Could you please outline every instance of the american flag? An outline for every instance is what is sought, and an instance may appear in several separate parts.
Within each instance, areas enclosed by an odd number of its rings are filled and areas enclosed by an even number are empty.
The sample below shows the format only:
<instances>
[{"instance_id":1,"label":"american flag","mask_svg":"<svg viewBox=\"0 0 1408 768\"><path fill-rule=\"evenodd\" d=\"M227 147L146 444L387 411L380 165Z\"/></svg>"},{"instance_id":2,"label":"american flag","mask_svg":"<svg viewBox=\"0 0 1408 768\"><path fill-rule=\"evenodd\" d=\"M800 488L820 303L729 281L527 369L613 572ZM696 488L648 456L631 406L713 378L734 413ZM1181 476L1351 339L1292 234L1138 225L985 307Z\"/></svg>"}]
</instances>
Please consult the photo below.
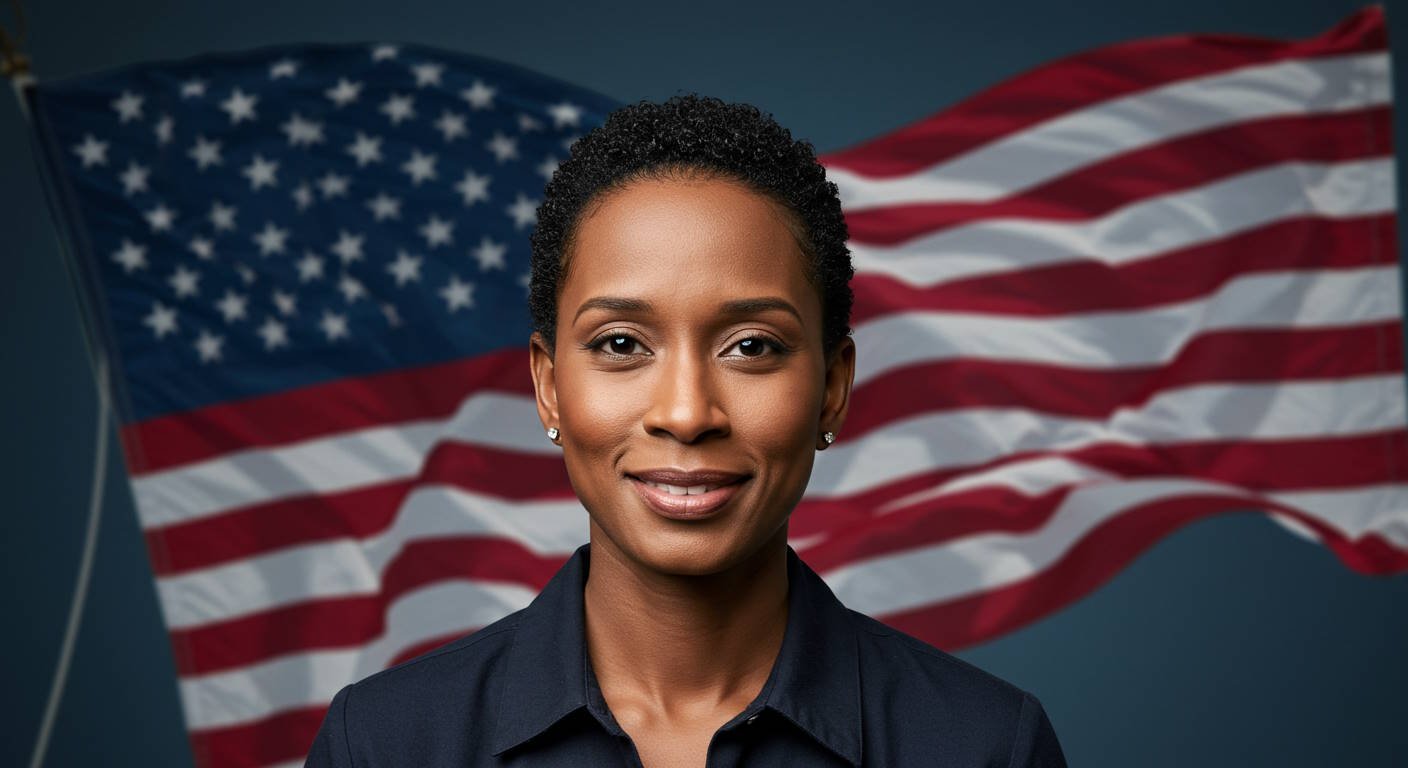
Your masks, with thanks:
<instances>
[{"instance_id":1,"label":"american flag","mask_svg":"<svg viewBox=\"0 0 1408 768\"><path fill-rule=\"evenodd\" d=\"M1408 455L1386 39L1382 12L1370 8L1316 39L1294 42L1203 36L1132 42L1054 62L890 135L822 158L844 198L856 264L858 370L851 415L837 444L821 455L790 530L793 545L849 605L949 649L972 644L1032 621L1095 589L1157 539L1194 519L1257 509L1369 574L1408 570ZM606 98L508 65L417 46L290 46L127 69L38 87L30 99L64 233L79 266L91 325L114 364L127 462L174 655L194 755L203 767L298 764L338 687L522 608L587 534L586 518L537 419L526 369L528 233L543 185L572 142L614 106Z\"/></svg>"}]
</instances>

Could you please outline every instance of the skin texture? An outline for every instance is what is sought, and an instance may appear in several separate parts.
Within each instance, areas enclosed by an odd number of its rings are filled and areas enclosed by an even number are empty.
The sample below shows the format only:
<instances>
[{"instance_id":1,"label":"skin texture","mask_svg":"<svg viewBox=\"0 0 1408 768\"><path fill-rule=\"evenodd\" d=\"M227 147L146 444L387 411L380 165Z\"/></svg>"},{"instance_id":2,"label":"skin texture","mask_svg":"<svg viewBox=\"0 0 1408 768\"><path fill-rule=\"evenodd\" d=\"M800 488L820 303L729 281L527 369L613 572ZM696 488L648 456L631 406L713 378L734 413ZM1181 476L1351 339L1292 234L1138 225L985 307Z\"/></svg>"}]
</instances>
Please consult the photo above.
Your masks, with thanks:
<instances>
[{"instance_id":1,"label":"skin texture","mask_svg":"<svg viewBox=\"0 0 1408 768\"><path fill-rule=\"evenodd\" d=\"M585 596L588 651L605 699L648 767L703 766L711 734L758 695L778 654L786 623L786 522L804 490L825 431L841 432L854 373L854 345L847 338L828 355L823 351L821 301L782 206L736 182L697 174L639 179L594 201L576 227L566 279L559 292L555 350L534 334L530 360L543 427L556 427L571 482L590 515L591 565ZM652 469L721 470L746 476L726 505L708 518L676 521L644 502L631 475ZM735 303L759 298L788 307L739 307Z\"/></svg>"}]
</instances>

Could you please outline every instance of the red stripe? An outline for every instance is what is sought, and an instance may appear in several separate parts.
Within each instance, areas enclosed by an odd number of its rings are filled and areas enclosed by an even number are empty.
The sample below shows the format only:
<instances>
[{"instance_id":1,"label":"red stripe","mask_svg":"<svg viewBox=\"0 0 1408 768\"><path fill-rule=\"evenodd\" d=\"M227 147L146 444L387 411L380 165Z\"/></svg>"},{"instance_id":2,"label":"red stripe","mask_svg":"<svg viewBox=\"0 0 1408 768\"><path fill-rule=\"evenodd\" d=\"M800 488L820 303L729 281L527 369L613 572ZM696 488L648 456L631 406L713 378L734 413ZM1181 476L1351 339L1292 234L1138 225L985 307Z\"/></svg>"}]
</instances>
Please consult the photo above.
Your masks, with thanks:
<instances>
[{"instance_id":1,"label":"red stripe","mask_svg":"<svg viewBox=\"0 0 1408 768\"><path fill-rule=\"evenodd\" d=\"M888 371L856 388L844 430L845 440L855 440L896 421L932 413L982 407L1010 407L1063 416L1103 420L1118 408L1139 406L1162 391L1195 384L1218 383L1276 383L1298 380L1317 381L1402 371L1403 365L1402 327L1398 319L1374 324L1336 328L1226 331L1202 334L1188 342L1170 362L1155 366L1091 370L1039 363L967 359L927 362Z\"/></svg>"},{"instance_id":2,"label":"red stripe","mask_svg":"<svg viewBox=\"0 0 1408 768\"><path fill-rule=\"evenodd\" d=\"M857 210L846 214L850 238L857 243L892 246L957 225L998 218L1052 221L1082 221L1096 218L1132 203L1205 185L1253 170L1293 161L1329 163L1392 155L1391 108L1379 107L1360 111L1284 117L1246 122L1193 134L1105 159L1005 198L984 202L913 203Z\"/></svg>"},{"instance_id":3,"label":"red stripe","mask_svg":"<svg viewBox=\"0 0 1408 768\"><path fill-rule=\"evenodd\" d=\"M1113 45L1052 62L1005 81L938 113L860 145L823 156L823 163L867 176L888 177L907 175L1074 110L1182 80L1229 71L1241 67L1287 60L1383 50L1388 45L1382 9L1370 6L1317 38L1291 42L1226 35L1172 36Z\"/></svg>"},{"instance_id":4,"label":"red stripe","mask_svg":"<svg viewBox=\"0 0 1408 768\"><path fill-rule=\"evenodd\" d=\"M1384 255L1398 252L1393 214L1348 219L1302 218L1282 220L1265 226L1118 266L1073 256L1071 261L951 280L931 286L916 286L879 273L859 273L852 282L855 299L852 322L857 326L877 318L912 310L987 313L1035 317L1110 310L1134 310L1195 299L1214 292L1229 281L1243 275L1292 270L1348 268L1385 265Z\"/></svg>"},{"instance_id":5,"label":"red stripe","mask_svg":"<svg viewBox=\"0 0 1408 768\"><path fill-rule=\"evenodd\" d=\"M1310 487L1318 489L1347 488L1403 481L1403 471L1391 460L1408 452L1408 434L1400 431L1362 437L1263 444L1206 443L1153 449L1117 444L1100 445L1064 454L1066 458L1121 478L1184 478L1220 482L1266 493ZM814 518L826 517L831 524L823 527L828 538L807 550L808 561L820 570L985 532L1028 532L1044 527L1074 487L1061 486L1033 496L1008 487L988 485L925 500L889 512L850 504L841 515L821 510ZM794 537L820 531L816 519L790 530ZM795 519L817 510L800 509ZM1256 502L1242 501L1242 508L1256 507Z\"/></svg>"},{"instance_id":6,"label":"red stripe","mask_svg":"<svg viewBox=\"0 0 1408 768\"><path fill-rule=\"evenodd\" d=\"M1211 516L1246 510L1247 504L1240 499L1209 495L1175 498L1136 506L1089 532L1054 564L1025 580L963 598L879 617L889 625L947 649L958 649L988 640L1052 614L1102 585L1154 543L1188 523ZM1350 541L1321 523L1296 517L1317 531L1323 541L1357 571L1386 574L1408 570L1408 552L1391 547L1376 535Z\"/></svg>"},{"instance_id":7,"label":"red stripe","mask_svg":"<svg viewBox=\"0 0 1408 768\"><path fill-rule=\"evenodd\" d=\"M454 443L441 443L432 450L418 478L395 481L343 491L284 498L186 522L145 530L155 576L169 576L238 559L269 553L283 548L342 538L364 539L381 533L391 526L409 491L425 484L447 484L470 491L518 501L566 499L574 498L561 457L541 456Z\"/></svg>"},{"instance_id":8,"label":"red stripe","mask_svg":"<svg viewBox=\"0 0 1408 768\"><path fill-rule=\"evenodd\" d=\"M1402 471L1389 458L1408 454L1408 434L1402 430L1363 436L1240 443L1227 441L1152 447L1104 443L1062 453L1051 451L1012 456L978 467L965 467L930 473L847 498L803 501L792 518L791 534L796 538L825 532L831 540L808 552L826 567L991 530L1022 531L1040 527L1055 509L1064 490L1030 498L1005 488L988 487L914 504L883 514L876 513L885 504L975 471L1040 456L1060 455L1125 478L1187 476L1266 490L1352 487L1402 480ZM437 537L410 543L387 565L378 594L312 600L170 633L173 643L179 646L178 669L184 675L208 673L263 660L286 653L355 646L374 641L385 632L385 611L399 596L433 582L455 579L485 579L541 588L566 558L538 556L516 541L496 536Z\"/></svg>"},{"instance_id":9,"label":"red stripe","mask_svg":"<svg viewBox=\"0 0 1408 768\"><path fill-rule=\"evenodd\" d=\"M178 661L178 673L183 676L209 673L266 660L283 654L356 646L371 642L384 634L387 608L401 595L436 582L481 579L520 584L540 590L566 560L566 556L539 556L516 541L500 538L461 535L409 542L387 565L381 577L382 590L374 594L322 599L284 606L230 620L170 632L171 640L187 650Z\"/></svg>"},{"instance_id":10,"label":"red stripe","mask_svg":"<svg viewBox=\"0 0 1408 768\"><path fill-rule=\"evenodd\" d=\"M531 394L526 345L464 360L341 380L156 418L123 427L123 436L130 472L134 477L239 450L282 445L331 433L421 419L438 419L450 416L469 393L484 391Z\"/></svg>"},{"instance_id":11,"label":"red stripe","mask_svg":"<svg viewBox=\"0 0 1408 768\"><path fill-rule=\"evenodd\" d=\"M327 709L325 704L282 711L265 718L220 728L192 730L189 735L195 764L204 768L245 768L301 759L308 753Z\"/></svg>"},{"instance_id":12,"label":"red stripe","mask_svg":"<svg viewBox=\"0 0 1408 768\"><path fill-rule=\"evenodd\" d=\"M977 407L1013 407L1082 418L1103 419L1118 407L1140 404L1161 389L1200 383L1331 379L1402 370L1400 323L1394 322L1340 329L1223 332L1199 337L1186 346L1172 363L1158 367L1097 372L1046 365L963 360L930 363L889 372L858 388L846 426L847 439L857 439L892 422L922 414ZM416 485L437 484L516 501L571 499L574 495L560 457L529 455L455 443L437 445L417 478L332 493L285 498L183 523L148 529L145 533L155 575L170 576L284 548L341 538L364 539L381 533L393 523L407 492ZM902 480L876 491L816 503L828 508L867 510L908 493L911 481L931 485L935 474L927 473L922 481ZM974 471L975 467L939 470L941 477ZM1202 471L1194 463L1188 472Z\"/></svg>"}]
</instances>

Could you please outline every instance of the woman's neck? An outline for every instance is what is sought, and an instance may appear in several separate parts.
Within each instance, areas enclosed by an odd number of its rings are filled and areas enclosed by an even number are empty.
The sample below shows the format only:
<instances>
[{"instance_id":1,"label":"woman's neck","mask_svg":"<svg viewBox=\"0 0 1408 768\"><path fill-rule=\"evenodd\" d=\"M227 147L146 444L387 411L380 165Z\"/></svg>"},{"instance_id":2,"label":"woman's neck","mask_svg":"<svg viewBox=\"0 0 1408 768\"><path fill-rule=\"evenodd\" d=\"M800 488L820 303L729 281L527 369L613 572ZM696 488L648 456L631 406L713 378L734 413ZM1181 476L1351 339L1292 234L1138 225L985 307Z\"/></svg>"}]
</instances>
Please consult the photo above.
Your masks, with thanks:
<instances>
[{"instance_id":1,"label":"woman's neck","mask_svg":"<svg viewBox=\"0 0 1408 768\"><path fill-rule=\"evenodd\" d=\"M657 717L689 716L690 711L722 707L740 711L762 689L780 649L786 625L788 588L785 527L754 556L725 572L703 576L677 576L650 572L630 560L593 526L589 573L584 595L588 652L602 692L619 720L621 706L649 710Z\"/></svg>"}]
</instances>

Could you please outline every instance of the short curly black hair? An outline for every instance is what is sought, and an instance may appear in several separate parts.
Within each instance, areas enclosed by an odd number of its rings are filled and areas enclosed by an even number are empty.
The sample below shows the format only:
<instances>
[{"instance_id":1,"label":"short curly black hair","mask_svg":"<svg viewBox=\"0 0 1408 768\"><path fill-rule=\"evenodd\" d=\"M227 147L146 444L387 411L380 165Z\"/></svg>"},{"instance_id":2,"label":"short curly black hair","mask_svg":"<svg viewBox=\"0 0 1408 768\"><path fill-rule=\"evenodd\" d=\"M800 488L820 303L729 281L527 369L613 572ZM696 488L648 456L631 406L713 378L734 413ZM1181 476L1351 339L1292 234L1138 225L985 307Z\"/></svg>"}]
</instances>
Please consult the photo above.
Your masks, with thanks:
<instances>
[{"instance_id":1,"label":"short curly black hair","mask_svg":"<svg viewBox=\"0 0 1408 768\"><path fill-rule=\"evenodd\" d=\"M554 348L558 296L569 267L567 258L576 227L586 207L601 196L638 179L700 174L734 180L774 200L791 213L793 234L811 265L810 278L820 294L823 316L823 348L828 354L848 335L853 296L849 283L854 271L847 243L848 235L836 185L828 181L810 142L794 139L789 131L756 107L690 94L673 97L660 104L644 101L614 110L602 125L573 143L569 158L560 165L548 183L531 239L530 309L535 330L542 335L550 351Z\"/></svg>"}]
</instances>

